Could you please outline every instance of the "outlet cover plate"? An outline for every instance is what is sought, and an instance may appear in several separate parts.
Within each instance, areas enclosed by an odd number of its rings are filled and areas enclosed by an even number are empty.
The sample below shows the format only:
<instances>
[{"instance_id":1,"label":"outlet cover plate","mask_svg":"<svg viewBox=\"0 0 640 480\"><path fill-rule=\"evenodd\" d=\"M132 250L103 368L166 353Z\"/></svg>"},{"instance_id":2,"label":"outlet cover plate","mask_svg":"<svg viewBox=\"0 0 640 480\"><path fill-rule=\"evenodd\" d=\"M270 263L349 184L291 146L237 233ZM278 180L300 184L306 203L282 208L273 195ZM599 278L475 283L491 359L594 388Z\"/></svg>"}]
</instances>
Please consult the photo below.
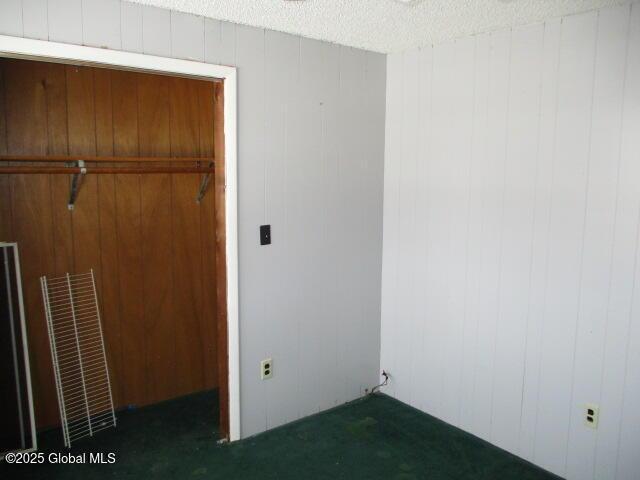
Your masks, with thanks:
<instances>
[{"instance_id":1,"label":"outlet cover plate","mask_svg":"<svg viewBox=\"0 0 640 480\"><path fill-rule=\"evenodd\" d=\"M261 365L260 369L261 375L261 379L264 380L272 378L273 374L273 362L271 358L268 358L261 361Z\"/></svg>"},{"instance_id":2,"label":"outlet cover plate","mask_svg":"<svg viewBox=\"0 0 640 480\"><path fill-rule=\"evenodd\" d=\"M594 404L586 404L584 407L584 415L583 413L585 425L596 430L598 426L599 416L599 406Z\"/></svg>"}]
</instances>

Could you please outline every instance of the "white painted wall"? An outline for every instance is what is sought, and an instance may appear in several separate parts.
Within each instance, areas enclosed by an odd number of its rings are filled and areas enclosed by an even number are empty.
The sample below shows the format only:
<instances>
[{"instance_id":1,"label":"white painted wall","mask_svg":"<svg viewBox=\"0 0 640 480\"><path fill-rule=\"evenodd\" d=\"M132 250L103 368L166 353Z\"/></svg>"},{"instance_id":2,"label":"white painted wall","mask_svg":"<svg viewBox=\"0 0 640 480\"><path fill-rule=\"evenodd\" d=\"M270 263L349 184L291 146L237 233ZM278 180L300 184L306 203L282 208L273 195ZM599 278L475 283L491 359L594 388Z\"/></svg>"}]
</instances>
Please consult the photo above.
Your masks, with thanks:
<instances>
[{"instance_id":1,"label":"white painted wall","mask_svg":"<svg viewBox=\"0 0 640 480\"><path fill-rule=\"evenodd\" d=\"M468 38L446 44L388 56L387 83L381 367L389 370L393 379L385 392L569 479L638 479L640 475L640 287L640 263L638 257L640 198L640 3L633 4ZM600 425L596 431L584 426L581 415L583 403L600 404Z\"/></svg>"},{"instance_id":2,"label":"white painted wall","mask_svg":"<svg viewBox=\"0 0 640 480\"><path fill-rule=\"evenodd\" d=\"M353 399L378 380L382 236L382 209L386 57L382 55L279 33L111 0L3 0L0 4L0 34L18 36L180 58L238 67L239 267L241 379L241 434L245 437ZM274 359L274 378L260 381L259 361L269 356ZM273 245L259 247L258 225L271 223Z\"/></svg>"}]
</instances>

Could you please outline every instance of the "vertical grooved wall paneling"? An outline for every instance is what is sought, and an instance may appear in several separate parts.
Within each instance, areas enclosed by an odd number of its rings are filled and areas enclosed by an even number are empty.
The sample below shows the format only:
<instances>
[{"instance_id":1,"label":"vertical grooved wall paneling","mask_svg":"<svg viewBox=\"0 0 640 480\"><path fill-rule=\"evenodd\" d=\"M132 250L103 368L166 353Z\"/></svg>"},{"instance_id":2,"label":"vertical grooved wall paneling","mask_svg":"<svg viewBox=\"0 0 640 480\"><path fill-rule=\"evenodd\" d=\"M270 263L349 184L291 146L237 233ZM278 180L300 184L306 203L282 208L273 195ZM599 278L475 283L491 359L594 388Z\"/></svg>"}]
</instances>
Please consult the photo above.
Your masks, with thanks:
<instances>
[{"instance_id":1,"label":"vertical grooved wall paneling","mask_svg":"<svg viewBox=\"0 0 640 480\"><path fill-rule=\"evenodd\" d=\"M147 356L146 360L148 371L149 397L158 400L164 398L175 396L179 390L173 382L165 382L166 376L176 377L176 355L175 342L177 325L172 319L181 317L173 312L173 296L175 278L172 262L165 260L173 257L174 232L171 219L173 194L172 185L172 175L166 174L140 176L141 240L144 270L143 272L144 324L147 335ZM138 106L140 155L151 156L167 156L171 154L170 139L169 78L151 75L144 75L139 78Z\"/></svg>"},{"instance_id":2,"label":"vertical grooved wall paneling","mask_svg":"<svg viewBox=\"0 0 640 480\"><path fill-rule=\"evenodd\" d=\"M177 357L183 359L183 363L177 365L177 385L178 393L187 393L203 383L202 345L198 340L203 337L200 313L202 290L201 279L201 247L199 206L195 202L194 193L198 192L199 178L193 175L178 174L172 176L172 209L175 213L171 217L173 245L173 316L184 319L176 325L175 338L175 348ZM169 106L171 127L170 144L172 156L199 155L198 90L185 79L177 78L169 78Z\"/></svg>"},{"instance_id":3,"label":"vertical grooved wall paneling","mask_svg":"<svg viewBox=\"0 0 640 480\"><path fill-rule=\"evenodd\" d=\"M640 121L640 4L632 3L388 56L381 364L393 377L385 392L568 479L616 478L630 480L637 477L640 418L636 407L640 397L638 256ZM587 402L600 405L600 422L596 430L585 425L584 410Z\"/></svg>"},{"instance_id":4,"label":"vertical grooved wall paneling","mask_svg":"<svg viewBox=\"0 0 640 480\"><path fill-rule=\"evenodd\" d=\"M115 214L118 249L117 257L118 265L118 277L121 343L122 388L130 405L142 404L148 396L146 374L147 332L143 321L144 317L144 282L141 204L141 181L138 175L115 175L116 200ZM139 156L138 86L133 73L121 71L111 71L114 155L131 156ZM139 320L133 323L131 319Z\"/></svg>"}]
</instances>

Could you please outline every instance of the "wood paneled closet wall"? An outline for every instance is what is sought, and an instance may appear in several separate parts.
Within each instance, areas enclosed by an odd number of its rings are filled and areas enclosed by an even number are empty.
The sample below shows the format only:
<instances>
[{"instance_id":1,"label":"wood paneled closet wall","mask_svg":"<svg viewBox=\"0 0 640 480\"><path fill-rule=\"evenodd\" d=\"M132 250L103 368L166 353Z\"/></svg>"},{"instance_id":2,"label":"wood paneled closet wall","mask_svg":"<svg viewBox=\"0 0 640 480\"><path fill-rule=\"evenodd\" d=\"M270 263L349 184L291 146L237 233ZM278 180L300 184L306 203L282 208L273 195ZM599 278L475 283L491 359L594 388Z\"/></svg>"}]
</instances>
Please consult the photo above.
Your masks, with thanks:
<instances>
[{"instance_id":1,"label":"wood paneled closet wall","mask_svg":"<svg viewBox=\"0 0 640 480\"><path fill-rule=\"evenodd\" d=\"M70 180L68 175L0 175L0 239L19 242L37 418L39 428L59 424L50 352L38 276L95 270L116 406L143 405L218 386L216 339L216 198L213 181L201 204L195 202L201 178L199 174L89 175L85 176L73 212L67 209ZM213 157L216 102L221 84L200 80L98 68L0 58L0 155L192 156Z\"/></svg>"}]
</instances>

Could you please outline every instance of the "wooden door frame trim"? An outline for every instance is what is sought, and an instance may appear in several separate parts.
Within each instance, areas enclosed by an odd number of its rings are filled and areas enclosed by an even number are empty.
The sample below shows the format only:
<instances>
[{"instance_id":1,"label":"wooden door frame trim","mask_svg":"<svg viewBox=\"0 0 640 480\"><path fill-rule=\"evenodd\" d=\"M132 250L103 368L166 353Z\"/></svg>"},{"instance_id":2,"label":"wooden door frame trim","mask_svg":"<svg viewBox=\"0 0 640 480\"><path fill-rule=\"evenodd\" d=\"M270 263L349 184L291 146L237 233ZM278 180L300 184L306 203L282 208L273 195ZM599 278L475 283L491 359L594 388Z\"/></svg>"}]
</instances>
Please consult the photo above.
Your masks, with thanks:
<instances>
[{"instance_id":1,"label":"wooden door frame trim","mask_svg":"<svg viewBox=\"0 0 640 480\"><path fill-rule=\"evenodd\" d=\"M240 361L238 287L238 242L237 231L238 227L237 202L237 68L149 55L16 37L0 35L0 57L17 58L60 63L107 67L209 80L221 80L224 84L224 124L225 210L226 296L227 324L229 423L229 440L233 441L241 438L240 421Z\"/></svg>"}]
</instances>

